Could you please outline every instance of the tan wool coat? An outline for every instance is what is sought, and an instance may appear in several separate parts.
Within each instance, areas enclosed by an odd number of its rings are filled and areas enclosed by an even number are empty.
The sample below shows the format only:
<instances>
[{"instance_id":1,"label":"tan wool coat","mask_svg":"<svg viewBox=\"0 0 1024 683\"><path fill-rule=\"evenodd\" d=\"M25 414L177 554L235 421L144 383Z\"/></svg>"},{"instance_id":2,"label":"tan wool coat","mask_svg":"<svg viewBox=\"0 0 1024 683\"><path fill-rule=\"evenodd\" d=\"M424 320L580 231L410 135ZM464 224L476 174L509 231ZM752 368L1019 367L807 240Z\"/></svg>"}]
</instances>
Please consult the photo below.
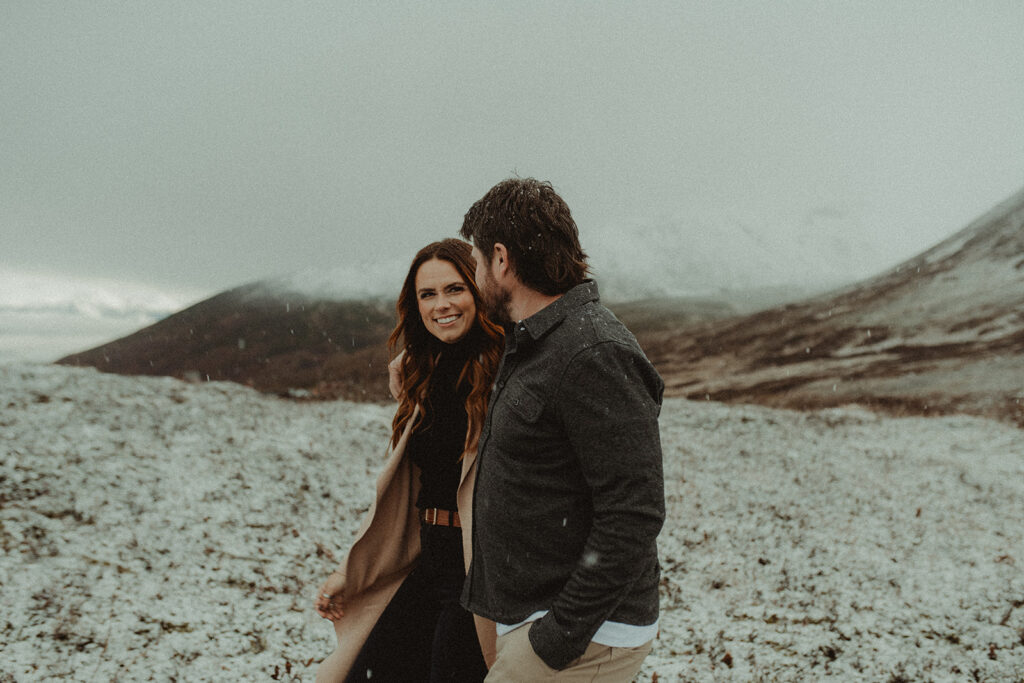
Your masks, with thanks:
<instances>
[{"instance_id":1,"label":"tan wool coat","mask_svg":"<svg viewBox=\"0 0 1024 683\"><path fill-rule=\"evenodd\" d=\"M392 449L376 485L376 499L368 512L346 557L338 568L345 578L342 596L344 616L334 624L338 642L337 648L318 668L316 683L334 683L343 681L372 629L402 582L414 566L420 552L418 511L415 504L419 489L419 470L404 453L416 415L414 413L396 446ZM475 450L464 453L457 503L461 523L465 562L467 571L471 556L472 501L477 455ZM477 631L485 661L489 667L495 658L495 627L493 622L474 615Z\"/></svg>"}]
</instances>

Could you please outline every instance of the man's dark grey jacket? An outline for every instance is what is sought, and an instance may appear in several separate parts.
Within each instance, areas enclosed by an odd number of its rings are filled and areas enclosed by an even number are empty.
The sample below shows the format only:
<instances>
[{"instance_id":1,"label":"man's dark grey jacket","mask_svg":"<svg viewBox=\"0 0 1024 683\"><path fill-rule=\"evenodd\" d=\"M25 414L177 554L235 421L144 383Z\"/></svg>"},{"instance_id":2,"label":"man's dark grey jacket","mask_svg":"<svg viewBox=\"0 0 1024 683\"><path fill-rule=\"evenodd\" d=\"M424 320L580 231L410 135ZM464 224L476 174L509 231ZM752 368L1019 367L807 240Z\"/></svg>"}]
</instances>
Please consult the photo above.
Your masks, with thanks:
<instances>
[{"instance_id":1,"label":"man's dark grey jacket","mask_svg":"<svg viewBox=\"0 0 1024 683\"><path fill-rule=\"evenodd\" d=\"M472 560L462 599L468 610L504 624L517 624L539 610L550 612L531 626L530 639L535 651L550 667L561 669L583 654L595 632L605 620L641 626L657 621L659 574L656 539L664 520L664 493L658 420L664 384L632 335L599 301L596 283L588 280L507 332L505 354L493 389L481 440L473 509Z\"/></svg>"}]
</instances>

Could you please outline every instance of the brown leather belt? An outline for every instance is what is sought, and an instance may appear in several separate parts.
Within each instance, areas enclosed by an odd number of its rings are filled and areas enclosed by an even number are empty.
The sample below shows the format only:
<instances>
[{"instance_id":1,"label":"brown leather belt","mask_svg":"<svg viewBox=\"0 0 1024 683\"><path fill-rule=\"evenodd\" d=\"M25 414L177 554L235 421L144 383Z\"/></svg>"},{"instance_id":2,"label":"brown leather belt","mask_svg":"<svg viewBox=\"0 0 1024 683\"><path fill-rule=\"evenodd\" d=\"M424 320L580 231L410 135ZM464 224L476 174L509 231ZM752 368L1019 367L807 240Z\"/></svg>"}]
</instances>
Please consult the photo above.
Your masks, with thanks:
<instances>
[{"instance_id":1,"label":"brown leather belt","mask_svg":"<svg viewBox=\"0 0 1024 683\"><path fill-rule=\"evenodd\" d=\"M419 518L424 524L454 527L461 527L461 524L458 512L435 508L429 508L420 511Z\"/></svg>"}]
</instances>

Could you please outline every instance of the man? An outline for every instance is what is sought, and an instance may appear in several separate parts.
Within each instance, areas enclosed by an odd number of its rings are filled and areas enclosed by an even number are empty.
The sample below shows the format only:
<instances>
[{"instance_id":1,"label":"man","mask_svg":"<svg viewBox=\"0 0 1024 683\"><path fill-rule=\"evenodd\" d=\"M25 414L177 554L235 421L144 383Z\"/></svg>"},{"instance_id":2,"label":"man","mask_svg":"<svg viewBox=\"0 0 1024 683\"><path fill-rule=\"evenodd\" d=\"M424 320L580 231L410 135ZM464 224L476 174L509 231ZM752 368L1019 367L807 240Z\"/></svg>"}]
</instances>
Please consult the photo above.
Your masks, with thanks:
<instances>
[{"instance_id":1,"label":"man","mask_svg":"<svg viewBox=\"0 0 1024 683\"><path fill-rule=\"evenodd\" d=\"M480 443L472 529L472 560L463 594L465 607L498 623L498 654L487 681L579 680L631 681L657 634L659 570L656 539L664 520L664 494L658 420L664 384L630 332L599 301L569 208L549 184L517 177L497 184L467 212L460 235L474 243L475 278L490 316L506 326L506 349L493 389Z\"/></svg>"}]
</instances>

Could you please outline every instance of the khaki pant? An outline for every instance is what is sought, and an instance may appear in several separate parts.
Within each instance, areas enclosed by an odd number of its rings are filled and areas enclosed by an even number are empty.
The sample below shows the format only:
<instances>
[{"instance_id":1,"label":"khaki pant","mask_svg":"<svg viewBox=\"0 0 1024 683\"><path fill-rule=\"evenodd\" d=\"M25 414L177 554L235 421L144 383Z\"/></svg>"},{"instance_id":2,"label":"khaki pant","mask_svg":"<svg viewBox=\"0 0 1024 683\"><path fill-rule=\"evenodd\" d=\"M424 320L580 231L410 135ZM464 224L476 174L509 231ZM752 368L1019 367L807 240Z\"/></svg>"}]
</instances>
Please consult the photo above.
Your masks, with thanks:
<instances>
[{"instance_id":1,"label":"khaki pant","mask_svg":"<svg viewBox=\"0 0 1024 683\"><path fill-rule=\"evenodd\" d=\"M527 624L497 638L497 658L486 678L486 683L524 683L543 680L606 683L627 683L633 680L640 669L643 660L652 648L652 642L634 648L612 647L591 642L584 654L565 669L558 671L547 666L535 653L528 637L531 624Z\"/></svg>"}]
</instances>

